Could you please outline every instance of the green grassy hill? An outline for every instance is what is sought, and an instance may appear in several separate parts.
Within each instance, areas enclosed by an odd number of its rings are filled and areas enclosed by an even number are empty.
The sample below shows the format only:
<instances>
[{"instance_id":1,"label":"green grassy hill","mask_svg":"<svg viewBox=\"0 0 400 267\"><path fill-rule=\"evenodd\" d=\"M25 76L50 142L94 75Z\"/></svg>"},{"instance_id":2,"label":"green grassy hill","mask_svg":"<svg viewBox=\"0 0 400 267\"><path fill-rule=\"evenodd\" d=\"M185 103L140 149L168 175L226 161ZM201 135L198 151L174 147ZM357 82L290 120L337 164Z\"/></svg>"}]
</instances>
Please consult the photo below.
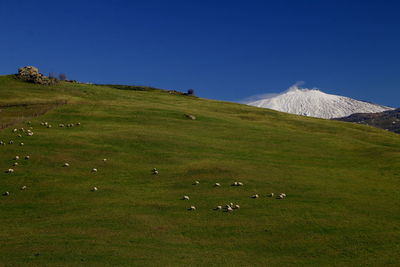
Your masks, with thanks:
<instances>
[{"instance_id":1,"label":"green grassy hill","mask_svg":"<svg viewBox=\"0 0 400 267\"><path fill-rule=\"evenodd\" d=\"M0 139L7 144L0 147L0 193L8 191L10 196L0 196L0 266L9 266L279 266L399 266L400 257L400 135L366 126L298 116L237 104L172 94L157 90L145 91L120 90L107 86L61 83L54 86L44 86L20 82L12 76L0 76ZM224 205L231 202L237 203L242 207L232 212L212 210L218 205ZM15 128L27 128L33 127L34 136L11 132ZM286 192L287 198L280 200L266 196L270 193ZM79 126L59 128L58 124L79 123ZM16 155L20 155L19 166L12 167ZM188 120L184 114L193 114L197 120ZM244 186L230 186L235 181L242 181ZM152 168L159 169L159 175L151 175ZM190 201L180 200L184 194L190 196ZM42 126L40 122L48 122L53 128ZM197 206L195 211L186 210L192 205ZM260 194L258 199L251 199L252 194ZM14 173L4 173L11 167ZM191 185L196 180L200 181L199 185ZM66 161L71 167L62 167ZM217 181L222 187L213 187Z\"/></svg>"}]
</instances>

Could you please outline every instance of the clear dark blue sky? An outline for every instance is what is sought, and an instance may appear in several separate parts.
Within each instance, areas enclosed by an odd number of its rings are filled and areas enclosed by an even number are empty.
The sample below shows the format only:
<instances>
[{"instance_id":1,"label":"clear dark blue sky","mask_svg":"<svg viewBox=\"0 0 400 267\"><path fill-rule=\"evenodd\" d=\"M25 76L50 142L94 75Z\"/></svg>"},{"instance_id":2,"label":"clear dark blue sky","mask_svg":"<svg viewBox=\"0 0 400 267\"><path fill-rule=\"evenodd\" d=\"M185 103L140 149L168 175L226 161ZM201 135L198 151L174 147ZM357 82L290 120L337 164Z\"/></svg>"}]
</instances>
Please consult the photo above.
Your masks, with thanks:
<instances>
[{"instance_id":1,"label":"clear dark blue sky","mask_svg":"<svg viewBox=\"0 0 400 267\"><path fill-rule=\"evenodd\" d=\"M94 1L87 0L53 1L0 0L0 74L16 73L18 67L25 65L36 65L43 74L63 72L71 79L99 83L139 84L171 89L185 90L193 87L197 95L207 98L238 101L251 95L283 91L297 81L306 81L305 87L317 87L326 92L398 107L400 102L400 1L382 0L371 1L353 0L340 1L284 0L269 1L199 0L132 1L124 0Z\"/></svg>"}]
</instances>

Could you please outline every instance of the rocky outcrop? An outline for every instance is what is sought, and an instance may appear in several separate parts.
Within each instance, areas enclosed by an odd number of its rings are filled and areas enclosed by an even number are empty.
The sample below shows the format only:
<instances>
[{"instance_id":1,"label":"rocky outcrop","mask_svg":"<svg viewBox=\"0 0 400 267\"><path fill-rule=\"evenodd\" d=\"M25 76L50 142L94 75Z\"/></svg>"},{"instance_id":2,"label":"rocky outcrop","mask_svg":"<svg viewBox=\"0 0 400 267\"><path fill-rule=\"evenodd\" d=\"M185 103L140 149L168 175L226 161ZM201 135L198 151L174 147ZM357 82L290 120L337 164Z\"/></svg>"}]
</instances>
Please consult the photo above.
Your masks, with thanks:
<instances>
[{"instance_id":1,"label":"rocky outcrop","mask_svg":"<svg viewBox=\"0 0 400 267\"><path fill-rule=\"evenodd\" d=\"M45 76L39 72L38 68L37 68L33 66L26 66L18 69L18 72L17 77L21 80L27 82L38 84L47 85L54 84L56 81L56 79Z\"/></svg>"}]
</instances>

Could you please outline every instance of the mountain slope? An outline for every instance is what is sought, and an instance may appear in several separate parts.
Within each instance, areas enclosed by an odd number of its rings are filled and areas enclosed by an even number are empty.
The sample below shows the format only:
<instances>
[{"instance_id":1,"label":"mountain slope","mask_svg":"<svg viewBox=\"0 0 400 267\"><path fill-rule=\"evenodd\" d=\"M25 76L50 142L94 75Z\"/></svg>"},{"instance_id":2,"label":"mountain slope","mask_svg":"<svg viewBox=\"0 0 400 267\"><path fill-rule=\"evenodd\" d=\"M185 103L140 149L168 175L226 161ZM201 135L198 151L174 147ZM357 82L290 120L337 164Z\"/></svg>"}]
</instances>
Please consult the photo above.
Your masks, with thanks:
<instances>
[{"instance_id":1,"label":"mountain slope","mask_svg":"<svg viewBox=\"0 0 400 267\"><path fill-rule=\"evenodd\" d=\"M396 110L391 110L378 113L359 113L353 114L347 117L339 118L335 119L337 120L362 124L369 125L390 131L397 133L400 133L400 109L394 109Z\"/></svg>"},{"instance_id":2,"label":"mountain slope","mask_svg":"<svg viewBox=\"0 0 400 267\"><path fill-rule=\"evenodd\" d=\"M19 82L11 76L0 76L0 114L7 114L7 123L17 123L0 131L0 139L8 144L0 147L0 190L9 192L10 196L0 196L0 259L3 266L250 266L372 266L397 265L399 256L400 220L399 180L400 176L400 138L396 134L362 125L303 117L244 105L171 94L160 91L135 91L119 90L104 86L63 83L53 86L42 86ZM231 202L240 204L241 208L231 213L213 210L218 205L224 205ZM18 137L14 129L33 127L34 135ZM266 197L271 192L288 194L284 200ZM65 105L54 105L43 110L40 103L61 103L66 100ZM62 128L57 124L78 123L82 125ZM20 155L19 166L12 167L16 155ZM188 120L183 114L194 114L197 120ZM235 181L244 182L242 187L229 186ZM152 168L159 169L159 175L151 175ZM42 126L40 122L49 122L53 128ZM4 173L10 167L16 169L13 173ZM190 196L190 200L180 200L184 194ZM196 211L186 210L192 205L196 206ZM260 194L258 199L251 199L252 194ZM22 159L26 155L31 155L29 160ZM196 180L200 181L199 185L191 185ZM95 185L98 192L90 192ZM71 167L62 167L66 161ZM217 181L222 187L213 187ZM19 190L24 185L28 186L26 190Z\"/></svg>"},{"instance_id":3,"label":"mountain slope","mask_svg":"<svg viewBox=\"0 0 400 267\"><path fill-rule=\"evenodd\" d=\"M347 97L327 94L315 89L301 89L296 86L293 86L287 91L281 94L271 97L248 103L248 105L266 108L294 114L328 119L348 116L354 113L370 113L381 112L392 108L356 100Z\"/></svg>"}]
</instances>

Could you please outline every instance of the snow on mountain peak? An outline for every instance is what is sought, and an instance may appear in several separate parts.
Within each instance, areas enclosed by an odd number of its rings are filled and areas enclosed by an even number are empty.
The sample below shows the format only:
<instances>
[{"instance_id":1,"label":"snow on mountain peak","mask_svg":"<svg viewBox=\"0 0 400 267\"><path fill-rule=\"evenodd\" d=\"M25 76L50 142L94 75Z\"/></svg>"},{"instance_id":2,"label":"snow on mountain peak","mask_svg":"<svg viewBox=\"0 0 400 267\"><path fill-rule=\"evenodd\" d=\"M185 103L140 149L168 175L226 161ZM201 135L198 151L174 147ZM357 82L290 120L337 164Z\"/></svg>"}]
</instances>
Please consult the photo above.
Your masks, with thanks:
<instances>
[{"instance_id":1,"label":"snow on mountain peak","mask_svg":"<svg viewBox=\"0 0 400 267\"><path fill-rule=\"evenodd\" d=\"M329 94L323 92L315 88L311 89L304 88L300 88L297 83L282 93L276 95L270 95L258 100L247 103L249 105L265 108L268 108L284 112L300 115L322 118L328 119L344 117L356 113L374 113L394 109L392 108L357 100L347 97Z\"/></svg>"}]
</instances>

